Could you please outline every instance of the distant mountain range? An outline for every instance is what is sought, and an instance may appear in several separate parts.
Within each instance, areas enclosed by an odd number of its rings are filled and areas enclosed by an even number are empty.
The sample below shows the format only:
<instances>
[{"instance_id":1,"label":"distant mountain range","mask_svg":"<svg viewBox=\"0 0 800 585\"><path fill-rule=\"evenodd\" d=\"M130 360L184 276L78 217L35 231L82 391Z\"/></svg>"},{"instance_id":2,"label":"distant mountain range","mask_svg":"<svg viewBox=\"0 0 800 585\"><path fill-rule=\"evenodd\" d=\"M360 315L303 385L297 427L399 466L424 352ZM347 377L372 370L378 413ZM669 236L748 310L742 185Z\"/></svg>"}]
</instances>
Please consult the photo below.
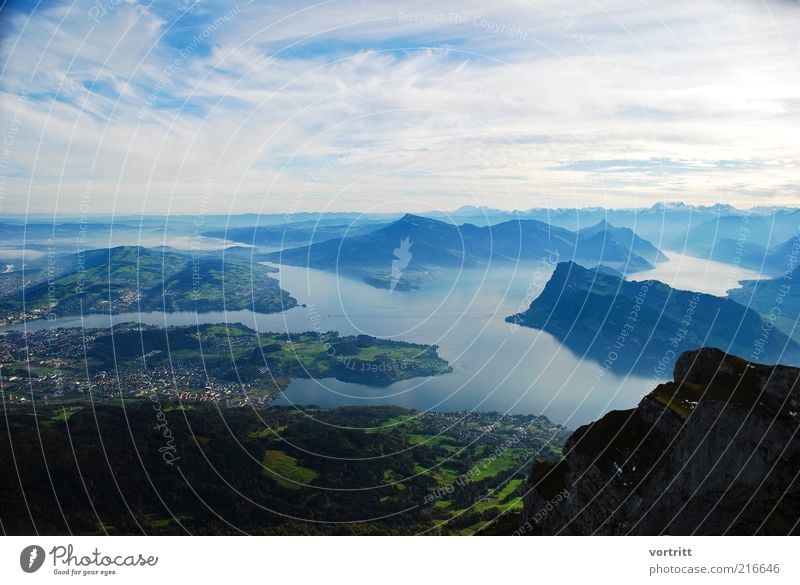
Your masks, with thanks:
<instances>
[{"instance_id":1,"label":"distant mountain range","mask_svg":"<svg viewBox=\"0 0 800 585\"><path fill-rule=\"evenodd\" d=\"M703 222L675 237L669 242L670 249L685 251L689 255L710 259L772 274L780 273L787 260L787 254L800 234L800 210L776 211L769 215L731 215Z\"/></svg>"},{"instance_id":2,"label":"distant mountain range","mask_svg":"<svg viewBox=\"0 0 800 585\"><path fill-rule=\"evenodd\" d=\"M522 211L506 211L482 207L467 206L448 213L432 213L426 215L455 223L469 222L478 225L487 225L512 220L534 219L573 231L578 231L604 220L616 226L629 228L661 249L684 251L692 255L730 262L734 255L725 253L725 249L734 249L725 240L737 242L743 237L745 244L754 244L765 249L773 247L800 233L800 211L795 207L773 206L745 210L722 204L705 206L680 203L659 203L647 208L610 209L601 207L573 208L535 208ZM712 249L721 247L721 251L712 254ZM755 266L755 260L748 265Z\"/></svg>"},{"instance_id":3,"label":"distant mountain range","mask_svg":"<svg viewBox=\"0 0 800 585\"><path fill-rule=\"evenodd\" d=\"M132 246L122 246L108 249L88 251L84 254L62 258L59 271L46 280L40 279L0 301L0 307L6 315L18 315L59 317L97 312L114 313L137 311L206 311L251 309L261 313L277 312L296 306L298 302L279 286L278 281L270 276L272 270L265 266L236 260L223 260L221 254L196 256Z\"/></svg>"},{"instance_id":4,"label":"distant mountain range","mask_svg":"<svg viewBox=\"0 0 800 585\"><path fill-rule=\"evenodd\" d=\"M680 352L705 346L718 347L732 353L751 357L755 361L773 361L792 365L800 364L800 346L770 324L755 311L727 298L674 289L658 281L630 282L597 270L587 269L572 262L559 263L542 292L525 312L509 317L508 322L548 331L575 353L594 359L600 364L600 371L651 373L665 373Z\"/></svg>"},{"instance_id":5,"label":"distant mountain range","mask_svg":"<svg viewBox=\"0 0 800 585\"><path fill-rule=\"evenodd\" d=\"M292 246L304 246L346 236L355 236L365 234L382 227L383 223L334 224L310 222L305 222L296 224L271 225L210 230L203 232L202 236L217 238L255 246L278 246L284 248Z\"/></svg>"},{"instance_id":6,"label":"distant mountain range","mask_svg":"<svg viewBox=\"0 0 800 585\"><path fill-rule=\"evenodd\" d=\"M744 210L726 204L690 205L683 203L659 203L647 208L533 208L525 210L502 210L478 206L465 206L449 212L429 212L417 214L456 226L470 224L480 227L518 221L535 220L576 233L604 221L618 227L628 228L660 249L673 250L757 269L766 251L800 234L800 209L782 206L760 207ZM22 241L28 249L43 250L48 237L64 248L75 248L76 239L83 234L97 247L136 243L142 245L157 245L160 237L167 246L171 238L206 236L226 239L250 245L292 247L308 245L339 237L361 235L402 218L401 213L316 212L291 212L278 214L135 216L94 216L88 221L92 228L86 231L85 217L59 217L58 222L44 216L7 216L0 223L0 232L8 242Z\"/></svg>"},{"instance_id":7,"label":"distant mountain range","mask_svg":"<svg viewBox=\"0 0 800 585\"><path fill-rule=\"evenodd\" d=\"M447 270L512 264L521 261L548 258L555 262L561 259L572 259L590 265L602 264L621 272L634 272L647 269L666 258L655 246L639 237L630 229L614 227L603 221L576 233L535 220L513 220L491 226L479 227L471 224L455 225L433 219L408 214L389 225L362 235L333 239L308 246L285 250L264 256L267 260L284 264L333 271L363 280L374 286L402 290L418 287Z\"/></svg>"},{"instance_id":8,"label":"distant mountain range","mask_svg":"<svg viewBox=\"0 0 800 585\"><path fill-rule=\"evenodd\" d=\"M690 205L683 203L658 203L648 208L612 208L596 207L574 208L535 208L519 211L506 211L482 207L466 206L451 212L433 213L425 215L455 223L469 222L478 225L489 225L506 221L524 219L535 219L556 226L576 231L605 220L617 226L630 228L659 247L669 248L675 244L675 238L681 236L689 229L704 222L727 216L767 215L789 211L789 208L764 208L748 210L741 210L725 204L707 205ZM671 248L679 251L680 246Z\"/></svg>"}]
</instances>

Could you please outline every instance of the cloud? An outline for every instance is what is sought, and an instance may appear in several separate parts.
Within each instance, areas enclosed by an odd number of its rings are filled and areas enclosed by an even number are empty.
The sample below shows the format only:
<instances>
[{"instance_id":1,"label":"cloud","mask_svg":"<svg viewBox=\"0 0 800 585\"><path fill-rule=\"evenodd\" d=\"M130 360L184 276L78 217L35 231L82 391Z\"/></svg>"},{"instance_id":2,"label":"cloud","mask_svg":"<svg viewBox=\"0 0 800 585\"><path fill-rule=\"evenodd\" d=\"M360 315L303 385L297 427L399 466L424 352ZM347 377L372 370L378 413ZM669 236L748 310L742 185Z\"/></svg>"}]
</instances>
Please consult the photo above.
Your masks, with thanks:
<instances>
[{"instance_id":1,"label":"cloud","mask_svg":"<svg viewBox=\"0 0 800 585\"><path fill-rule=\"evenodd\" d=\"M74 214L90 190L93 212L192 212L201 193L212 191L207 206L213 212L282 211L301 199L302 209L366 209L378 202L384 209L451 208L470 203L518 209L542 205L647 205L663 199L748 204L797 202L796 138L800 116L800 83L796 61L800 10L792 3L642 3L577 3L457 2L432 8L428 2L385 3L332 1L306 4L194 2L162 3L108 2L100 15L90 2L48 5L31 13L11 12L1 46L0 133L17 126L3 177L3 212L44 211Z\"/></svg>"}]
</instances>

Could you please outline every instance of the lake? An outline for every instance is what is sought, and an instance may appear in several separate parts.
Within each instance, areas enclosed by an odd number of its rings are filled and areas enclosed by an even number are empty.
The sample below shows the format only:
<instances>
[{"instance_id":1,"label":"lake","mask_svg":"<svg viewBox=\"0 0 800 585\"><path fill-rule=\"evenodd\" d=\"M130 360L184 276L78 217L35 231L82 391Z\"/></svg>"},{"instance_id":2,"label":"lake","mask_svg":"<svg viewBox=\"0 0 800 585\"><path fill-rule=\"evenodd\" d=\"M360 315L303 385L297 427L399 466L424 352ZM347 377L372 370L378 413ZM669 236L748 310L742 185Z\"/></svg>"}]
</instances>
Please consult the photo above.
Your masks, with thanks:
<instances>
[{"instance_id":1,"label":"lake","mask_svg":"<svg viewBox=\"0 0 800 585\"><path fill-rule=\"evenodd\" d=\"M574 354L546 332L527 328L516 328L504 321L505 317L523 310L536 298L551 275L552 267L540 261L516 266L456 272L425 285L422 290L402 292L374 288L362 282L318 270L283 266L277 275L283 287L307 306L267 315L244 311L197 313L131 313L114 316L114 322L135 321L155 325L185 325L214 322L238 322L263 332L339 331L342 335L361 334L439 346L439 353L453 365L453 374L401 381L383 388L343 382L333 379L295 379L276 404L313 404L324 406L382 404L395 404L418 409L485 411L544 414L552 420L573 428L597 418L609 410L633 407L655 385L652 377L604 375L598 378L599 364ZM678 287L718 294L757 273L668 251L670 260L651 270L630 275L631 280L656 278ZM110 315L91 315L83 317L26 323L29 330L58 326L109 327Z\"/></svg>"},{"instance_id":2,"label":"lake","mask_svg":"<svg viewBox=\"0 0 800 585\"><path fill-rule=\"evenodd\" d=\"M515 328L503 319L526 308L539 293L552 272L552 267L539 262L526 265L460 272L427 284L423 290L392 293L334 274L306 268L280 267L280 285L307 306L269 315L243 311L204 313L133 313L114 316L114 322L135 321L156 325L182 325L213 322L238 322L262 331L292 332L337 330L343 335L364 334L412 342L439 345L439 353L453 365L453 373L435 377L405 380L383 388L343 382L333 379L295 379L276 404L316 404L322 406L381 404L395 404L418 409L485 411L544 414L552 420L573 428L595 419L610 409L631 408L653 387L653 380L634 376L618 377L608 373L598 379L599 364L571 353L546 332L527 328ZM109 327L110 315L89 316L27 323L27 329L70 326Z\"/></svg>"},{"instance_id":3,"label":"lake","mask_svg":"<svg viewBox=\"0 0 800 585\"><path fill-rule=\"evenodd\" d=\"M655 268L629 275L629 280L638 281L651 279L658 280L678 289L702 292L719 296L726 296L728 290L740 287L739 282L743 280L756 280L770 277L752 270L703 258L688 256L675 251L665 251L669 261L658 264Z\"/></svg>"}]
</instances>

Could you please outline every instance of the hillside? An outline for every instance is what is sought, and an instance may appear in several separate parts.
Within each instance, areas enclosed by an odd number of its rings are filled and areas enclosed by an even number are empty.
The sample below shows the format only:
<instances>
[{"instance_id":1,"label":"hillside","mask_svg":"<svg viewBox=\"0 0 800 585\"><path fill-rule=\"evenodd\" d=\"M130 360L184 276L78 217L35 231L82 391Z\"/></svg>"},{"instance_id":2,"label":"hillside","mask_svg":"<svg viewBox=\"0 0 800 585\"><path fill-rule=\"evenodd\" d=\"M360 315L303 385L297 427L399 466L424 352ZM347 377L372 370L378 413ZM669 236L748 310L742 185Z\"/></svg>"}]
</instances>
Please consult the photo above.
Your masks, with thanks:
<instances>
[{"instance_id":1,"label":"hillside","mask_svg":"<svg viewBox=\"0 0 800 585\"><path fill-rule=\"evenodd\" d=\"M800 405L800 369L778 366L754 365L713 348L682 354L675 365L673 382L658 385L635 409L610 412L597 421L576 430L566 443L564 459L557 463L541 461L534 464L521 523L515 530L523 534L562 535L691 535L797 535L800 524L800 492L796 475L800 465L797 410Z\"/></svg>"},{"instance_id":2,"label":"hillside","mask_svg":"<svg viewBox=\"0 0 800 585\"><path fill-rule=\"evenodd\" d=\"M776 328L800 341L800 328L797 323L800 318L800 296L798 289L800 282L798 276L797 267L800 262L800 238L795 238L782 245L780 257L782 262L777 272L780 276L770 279L741 281L741 287L727 291L730 298L753 309L766 318L774 322Z\"/></svg>"},{"instance_id":3,"label":"hillside","mask_svg":"<svg viewBox=\"0 0 800 585\"><path fill-rule=\"evenodd\" d=\"M305 246L341 237L345 235L354 236L372 232L383 224L373 222L364 224L360 223L355 225L345 224L330 224L324 221L277 225L268 225L249 227L234 227L205 231L202 236L222 239L257 246L278 246L284 248L290 246Z\"/></svg>"},{"instance_id":4,"label":"hillside","mask_svg":"<svg viewBox=\"0 0 800 585\"><path fill-rule=\"evenodd\" d=\"M600 365L599 375L608 370L618 373L636 372L661 376L668 370L677 355L683 351L704 346L714 346L744 355L754 355L757 359L793 364L800 364L800 347L781 332L769 327L757 312L726 298L674 289L658 281L630 282L600 271L587 269L571 262L559 263L542 292L525 312L507 318L511 323L545 330L553 335L572 351L597 361Z\"/></svg>"},{"instance_id":5,"label":"hillside","mask_svg":"<svg viewBox=\"0 0 800 585\"><path fill-rule=\"evenodd\" d=\"M186 404L148 399L147 403L63 408L44 405L10 407L0 421L0 450L16 455L0 459L0 473L15 480L0 482L5 534L73 535L366 534L470 534L505 510L522 508L522 488L532 456L554 460L560 453L567 431L543 417L489 413L459 414L409 411L398 407L286 408L221 408L215 404Z\"/></svg>"},{"instance_id":6,"label":"hillside","mask_svg":"<svg viewBox=\"0 0 800 585\"><path fill-rule=\"evenodd\" d=\"M123 246L107 249L87 251L84 255L71 257L61 262L72 266L68 271L54 274L52 279L36 282L2 301L0 307L7 314L24 312L31 316L59 317L100 312L117 313L144 311L209 311L250 309L264 313L278 312L297 306L296 300L279 287L278 281L270 276L272 269L255 263L251 264L238 260L224 260L221 252L192 255L132 246Z\"/></svg>"},{"instance_id":7,"label":"hillside","mask_svg":"<svg viewBox=\"0 0 800 585\"><path fill-rule=\"evenodd\" d=\"M610 248L618 254L622 252L621 256L612 259L606 253L603 257L603 263L608 264L613 260L624 263L633 255L640 257L649 264L641 269L648 268L657 263L668 260L667 256L649 241L638 236L630 228L613 226L605 220L602 220L595 225L582 229L577 232L585 247L599 244L600 249ZM628 271L635 271L635 267L630 267Z\"/></svg>"}]
</instances>

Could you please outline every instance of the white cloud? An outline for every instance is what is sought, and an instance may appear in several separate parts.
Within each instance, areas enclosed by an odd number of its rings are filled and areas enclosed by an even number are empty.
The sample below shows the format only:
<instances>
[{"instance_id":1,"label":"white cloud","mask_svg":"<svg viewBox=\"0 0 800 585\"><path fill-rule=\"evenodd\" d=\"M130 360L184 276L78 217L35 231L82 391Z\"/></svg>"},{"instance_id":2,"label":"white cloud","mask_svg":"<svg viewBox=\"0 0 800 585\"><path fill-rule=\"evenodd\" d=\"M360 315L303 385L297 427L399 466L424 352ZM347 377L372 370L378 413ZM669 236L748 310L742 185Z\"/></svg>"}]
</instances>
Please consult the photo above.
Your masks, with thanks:
<instances>
[{"instance_id":1,"label":"white cloud","mask_svg":"<svg viewBox=\"0 0 800 585\"><path fill-rule=\"evenodd\" d=\"M16 114L19 125L5 178L3 211L52 211L56 195L60 213L75 212L88 181L92 181L95 211L189 212L213 176L212 211L285 211L301 194L303 209L361 209L377 203L408 210L409 198L440 209L472 204L525 208L540 205L647 205L661 199L745 204L799 203L797 149L800 101L797 55L800 8L788 2L761 6L743 2L586 4L454 3L431 13L429 3L330 2L306 6L254 3L235 8L201 2L195 15L180 18L132 4L119 4L96 23L86 15L92 3L59 6L15 18L2 48L6 66L0 85L4 128ZM569 162L632 160L623 172ZM659 159L675 161L660 173L639 163ZM30 96L23 111L14 112L17 94ZM693 172L674 171L690 160Z\"/></svg>"}]
</instances>

